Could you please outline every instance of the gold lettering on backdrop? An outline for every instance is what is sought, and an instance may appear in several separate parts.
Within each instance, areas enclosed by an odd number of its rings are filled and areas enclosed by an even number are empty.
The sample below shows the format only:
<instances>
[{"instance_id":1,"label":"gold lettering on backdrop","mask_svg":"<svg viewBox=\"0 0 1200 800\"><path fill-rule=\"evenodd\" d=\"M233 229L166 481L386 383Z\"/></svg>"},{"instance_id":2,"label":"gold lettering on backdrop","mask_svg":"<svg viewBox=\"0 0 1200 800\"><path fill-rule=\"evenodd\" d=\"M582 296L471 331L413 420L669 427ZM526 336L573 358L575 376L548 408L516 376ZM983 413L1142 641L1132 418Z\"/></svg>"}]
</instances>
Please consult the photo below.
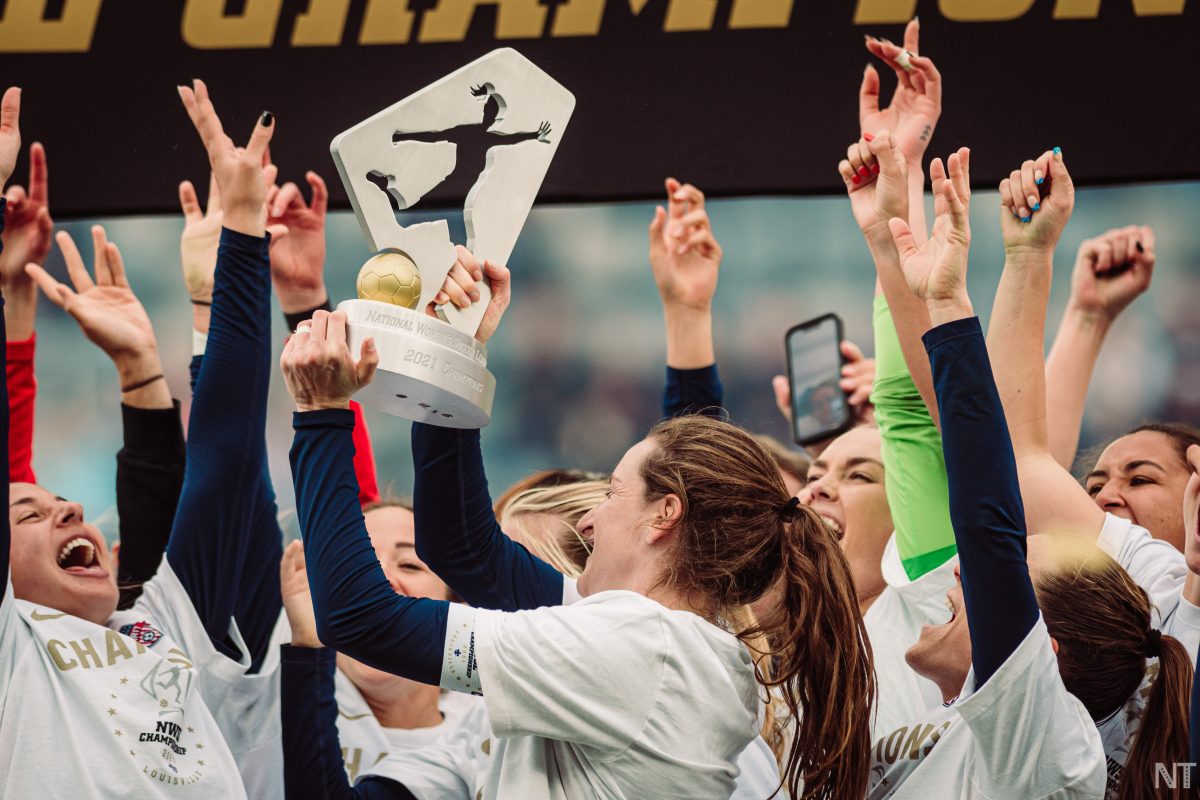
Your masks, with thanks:
<instances>
[{"instance_id":1,"label":"gold lettering on backdrop","mask_svg":"<svg viewBox=\"0 0 1200 800\"><path fill-rule=\"evenodd\" d=\"M1026 14L1033 5L1034 0L939 0L939 6L943 16L950 20L960 22L988 22L1013 20Z\"/></svg>"},{"instance_id":2,"label":"gold lettering on backdrop","mask_svg":"<svg viewBox=\"0 0 1200 800\"><path fill-rule=\"evenodd\" d=\"M522 38L537 38L541 36L548 8L535 0L440 0L435 8L425 13L419 34L420 42L455 42L464 40L476 9L482 5L497 5L497 11L495 35L497 39Z\"/></svg>"},{"instance_id":3,"label":"gold lettering on backdrop","mask_svg":"<svg viewBox=\"0 0 1200 800\"><path fill-rule=\"evenodd\" d=\"M338 46L342 41L351 0L311 0L308 10L297 17L291 40L292 46ZM359 39L359 44L403 44L409 41L415 14L408 8L408 0L368 0L361 24Z\"/></svg>"},{"instance_id":4,"label":"gold lettering on backdrop","mask_svg":"<svg viewBox=\"0 0 1200 800\"><path fill-rule=\"evenodd\" d=\"M854 13L853 22L858 25L871 24L900 24L905 23L912 18L916 10L917 0L858 0Z\"/></svg>"},{"instance_id":5,"label":"gold lettering on backdrop","mask_svg":"<svg viewBox=\"0 0 1200 800\"><path fill-rule=\"evenodd\" d=\"M225 15L225 0L187 0L183 11L182 36L187 44L198 49L264 48L272 44L284 0L246 0L243 13L236 15Z\"/></svg>"},{"instance_id":6,"label":"gold lettering on backdrop","mask_svg":"<svg viewBox=\"0 0 1200 800\"><path fill-rule=\"evenodd\" d=\"M1052 16L1056 19L1093 19L1099 16L1101 0L1056 0ZM1135 16L1181 15L1184 10L1186 0L1131 0Z\"/></svg>"},{"instance_id":7,"label":"gold lettering on backdrop","mask_svg":"<svg viewBox=\"0 0 1200 800\"><path fill-rule=\"evenodd\" d=\"M790 21L794 0L736 0L730 13L728 27L732 29L755 28L785 28Z\"/></svg>"},{"instance_id":8,"label":"gold lettering on backdrop","mask_svg":"<svg viewBox=\"0 0 1200 800\"><path fill-rule=\"evenodd\" d=\"M101 5L101 0L64 0L60 18L56 20L45 20L48 0L9 0L0 16L0 52L87 52L90 48Z\"/></svg>"},{"instance_id":9,"label":"gold lettering on backdrop","mask_svg":"<svg viewBox=\"0 0 1200 800\"><path fill-rule=\"evenodd\" d=\"M78 666L78 662L74 660L67 660L59 648L65 649L66 645L62 642L58 640L49 640L47 643L47 650L52 660L58 669L62 672L68 671Z\"/></svg>"},{"instance_id":10,"label":"gold lettering on backdrop","mask_svg":"<svg viewBox=\"0 0 1200 800\"><path fill-rule=\"evenodd\" d=\"M84 669L89 668L88 659L94 660L94 667L99 668L103 665L92 641L89 639L83 639L82 642L74 641L70 641L69 644L74 651Z\"/></svg>"}]
</instances>

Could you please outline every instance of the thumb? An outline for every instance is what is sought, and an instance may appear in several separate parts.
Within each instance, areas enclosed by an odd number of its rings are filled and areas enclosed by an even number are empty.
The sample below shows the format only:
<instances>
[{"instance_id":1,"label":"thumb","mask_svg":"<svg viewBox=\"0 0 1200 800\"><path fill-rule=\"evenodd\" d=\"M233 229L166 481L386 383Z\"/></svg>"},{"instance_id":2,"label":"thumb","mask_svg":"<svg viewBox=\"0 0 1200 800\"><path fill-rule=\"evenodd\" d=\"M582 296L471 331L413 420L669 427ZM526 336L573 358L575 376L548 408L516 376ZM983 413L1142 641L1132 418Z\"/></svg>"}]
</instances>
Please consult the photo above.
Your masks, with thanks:
<instances>
[{"instance_id":1,"label":"thumb","mask_svg":"<svg viewBox=\"0 0 1200 800\"><path fill-rule=\"evenodd\" d=\"M790 383L788 377L784 375L775 375L772 380L772 386L774 393L777 406L782 413L786 416L790 416L791 392Z\"/></svg>"},{"instance_id":2,"label":"thumb","mask_svg":"<svg viewBox=\"0 0 1200 800\"><path fill-rule=\"evenodd\" d=\"M900 173L900 165L895 152L895 145L888 131L882 130L868 144L868 148L876 156L882 174L897 177Z\"/></svg>"},{"instance_id":3,"label":"thumb","mask_svg":"<svg viewBox=\"0 0 1200 800\"><path fill-rule=\"evenodd\" d=\"M361 345L360 358L355 368L358 387L364 387L371 382L378 366L380 358L373 337L368 337Z\"/></svg>"},{"instance_id":4,"label":"thumb","mask_svg":"<svg viewBox=\"0 0 1200 800\"><path fill-rule=\"evenodd\" d=\"M880 81L879 75L873 65L868 64L864 71L859 93L859 104L860 124L869 115L879 112L879 103Z\"/></svg>"},{"instance_id":5,"label":"thumb","mask_svg":"<svg viewBox=\"0 0 1200 800\"><path fill-rule=\"evenodd\" d=\"M31 262L25 266L25 273L33 279L44 294L53 302L61 308L66 309L68 300L75 293L69 287L53 278L48 272L39 265Z\"/></svg>"},{"instance_id":6,"label":"thumb","mask_svg":"<svg viewBox=\"0 0 1200 800\"><path fill-rule=\"evenodd\" d=\"M905 221L899 218L891 218L888 223L890 233L897 248L902 264L917 253L918 249L910 227Z\"/></svg>"},{"instance_id":7,"label":"thumb","mask_svg":"<svg viewBox=\"0 0 1200 800\"><path fill-rule=\"evenodd\" d=\"M290 231L287 225L280 223L267 226L266 231L272 236L271 243L272 248L280 240L290 234Z\"/></svg>"},{"instance_id":8,"label":"thumb","mask_svg":"<svg viewBox=\"0 0 1200 800\"><path fill-rule=\"evenodd\" d=\"M1053 183L1051 189L1052 194L1057 189L1065 189L1065 196L1073 201L1074 190L1073 181L1065 165L1061 148L1055 147L1052 152L1049 168Z\"/></svg>"},{"instance_id":9,"label":"thumb","mask_svg":"<svg viewBox=\"0 0 1200 800\"><path fill-rule=\"evenodd\" d=\"M864 355L861 349L855 343L845 340L840 343L840 351L849 363L858 362L864 360Z\"/></svg>"}]
</instances>

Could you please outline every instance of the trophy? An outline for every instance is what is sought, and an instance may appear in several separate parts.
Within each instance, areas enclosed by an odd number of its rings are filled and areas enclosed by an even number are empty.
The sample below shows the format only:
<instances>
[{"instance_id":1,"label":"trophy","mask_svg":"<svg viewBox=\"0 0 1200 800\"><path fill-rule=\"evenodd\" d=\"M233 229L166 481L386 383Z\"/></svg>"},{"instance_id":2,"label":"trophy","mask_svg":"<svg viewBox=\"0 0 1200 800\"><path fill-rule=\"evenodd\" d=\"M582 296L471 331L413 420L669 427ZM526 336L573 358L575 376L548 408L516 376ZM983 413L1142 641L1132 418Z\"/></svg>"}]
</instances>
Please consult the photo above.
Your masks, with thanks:
<instances>
[{"instance_id":1,"label":"trophy","mask_svg":"<svg viewBox=\"0 0 1200 800\"><path fill-rule=\"evenodd\" d=\"M391 414L444 427L477 428L489 424L496 380L487 369L487 349L473 338L492 295L485 279L477 284L481 298L465 310L449 304L436 307L436 317L425 313L457 259L446 219L401 226L395 211L408 209L458 169L478 174L462 208L468 247L482 265L484 259L506 265L575 106L573 95L514 49L504 48L493 51L345 131L331 141L331 153L369 246L376 254L364 264L357 278L357 299L341 302L338 309L347 312L349 347L356 354L366 337L374 337L380 360L374 381L358 394L362 402Z\"/></svg>"}]
</instances>

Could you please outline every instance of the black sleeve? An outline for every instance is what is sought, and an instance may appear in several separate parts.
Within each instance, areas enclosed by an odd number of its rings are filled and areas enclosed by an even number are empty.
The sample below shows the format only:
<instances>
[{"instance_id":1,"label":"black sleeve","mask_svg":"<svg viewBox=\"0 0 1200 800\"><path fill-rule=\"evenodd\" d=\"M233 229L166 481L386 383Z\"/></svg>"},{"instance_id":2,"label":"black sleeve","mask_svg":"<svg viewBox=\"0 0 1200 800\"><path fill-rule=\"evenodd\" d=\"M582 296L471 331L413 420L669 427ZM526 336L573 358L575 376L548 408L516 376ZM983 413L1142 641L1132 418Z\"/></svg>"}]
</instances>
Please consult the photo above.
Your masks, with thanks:
<instances>
[{"instance_id":1,"label":"black sleeve","mask_svg":"<svg viewBox=\"0 0 1200 800\"><path fill-rule=\"evenodd\" d=\"M662 413L664 418L671 418L692 414L726 418L726 411L722 408L723 398L723 386L718 375L717 366L713 365L696 369L678 369L667 366L666 371L666 382L664 388Z\"/></svg>"},{"instance_id":2,"label":"black sleeve","mask_svg":"<svg viewBox=\"0 0 1200 800\"><path fill-rule=\"evenodd\" d=\"M175 401L170 409L140 409L121 404L124 445L117 455L116 492L121 549L119 554L118 585L121 589L118 609L130 608L141 593L143 584L155 575L166 549L181 491L186 464L186 450L179 402Z\"/></svg>"},{"instance_id":3,"label":"black sleeve","mask_svg":"<svg viewBox=\"0 0 1200 800\"><path fill-rule=\"evenodd\" d=\"M281 715L284 761L284 787L286 800L416 800L412 793L396 781L378 776L367 776L354 787L349 787L336 725L338 711L335 698L336 651L326 648L308 648L283 645L281 649Z\"/></svg>"},{"instance_id":4,"label":"black sleeve","mask_svg":"<svg viewBox=\"0 0 1200 800\"><path fill-rule=\"evenodd\" d=\"M924 335L941 418L943 449L948 480L950 514L958 550L962 586L969 625L976 686L982 686L1020 645L1037 621L1040 614L1026 562L1026 525L1014 453L978 318L972 317L937 326Z\"/></svg>"}]
</instances>

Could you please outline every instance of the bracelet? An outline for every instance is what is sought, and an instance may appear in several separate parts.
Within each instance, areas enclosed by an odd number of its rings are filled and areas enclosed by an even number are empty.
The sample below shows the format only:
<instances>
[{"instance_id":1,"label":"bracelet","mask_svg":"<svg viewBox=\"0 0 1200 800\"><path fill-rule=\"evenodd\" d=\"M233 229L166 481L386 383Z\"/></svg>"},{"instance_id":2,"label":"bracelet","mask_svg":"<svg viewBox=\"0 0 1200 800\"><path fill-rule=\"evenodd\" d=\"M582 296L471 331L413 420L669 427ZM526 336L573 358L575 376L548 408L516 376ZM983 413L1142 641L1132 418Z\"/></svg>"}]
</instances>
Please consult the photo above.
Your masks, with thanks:
<instances>
[{"instance_id":1,"label":"bracelet","mask_svg":"<svg viewBox=\"0 0 1200 800\"><path fill-rule=\"evenodd\" d=\"M211 307L213 302L207 301L191 299L191 304L198 306Z\"/></svg>"},{"instance_id":2,"label":"bracelet","mask_svg":"<svg viewBox=\"0 0 1200 800\"><path fill-rule=\"evenodd\" d=\"M164 379L164 375L160 373L151 377L129 385L121 387L121 393L127 393L140 389L160 379Z\"/></svg>"}]
</instances>

